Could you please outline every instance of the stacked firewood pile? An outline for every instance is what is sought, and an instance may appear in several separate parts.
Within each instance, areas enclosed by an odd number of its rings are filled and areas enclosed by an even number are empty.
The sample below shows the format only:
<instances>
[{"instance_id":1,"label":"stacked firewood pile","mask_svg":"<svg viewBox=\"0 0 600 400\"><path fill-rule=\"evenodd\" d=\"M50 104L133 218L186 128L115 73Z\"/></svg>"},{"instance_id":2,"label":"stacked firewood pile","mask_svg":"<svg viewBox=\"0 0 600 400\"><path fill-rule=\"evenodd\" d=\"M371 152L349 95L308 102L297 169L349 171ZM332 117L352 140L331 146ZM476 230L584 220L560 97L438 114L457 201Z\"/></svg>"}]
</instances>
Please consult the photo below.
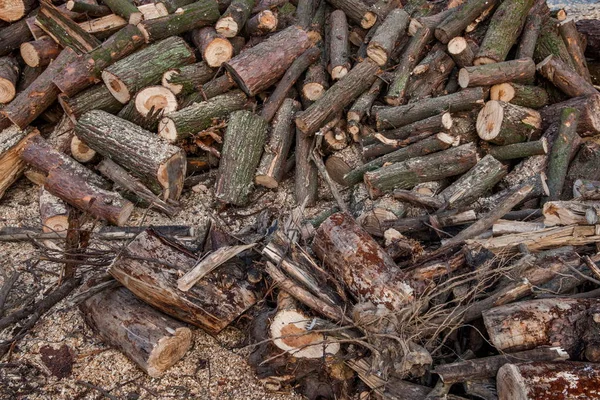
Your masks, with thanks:
<instances>
[{"instance_id":1,"label":"stacked firewood pile","mask_svg":"<svg viewBox=\"0 0 600 400\"><path fill-rule=\"evenodd\" d=\"M14 338L0 345L4 356L44 312L81 285L81 265L108 265L108 274L88 276L74 299L91 327L108 343L118 348L151 376L158 376L184 356L191 343L193 325L215 335L228 325L248 320L249 361L269 389L295 388L311 399L381 397L391 399L456 398L511 399L598 398L600 347L599 257L596 245L600 239L600 95L594 85L600 78L600 20L573 21L562 11L550 12L544 1L521 0L410 1L402 5L398 0L164 0L157 2L118 0L70 0L63 4L31 0L16 0L0 4L0 19L7 22L0 30L0 197L22 175L40 186L41 231L3 229L0 240L65 240L64 247L50 246L64 266L61 285L46 297L0 319L0 330L21 324ZM234 236L215 220L203 236L188 227L125 228L136 203L173 217L182 210L181 194L198 184L213 186L218 212L254 205L265 190L282 190L283 180L292 178L297 209ZM128 239L119 252L108 253L89 247L91 239ZM336 205L314 214L320 182L329 191ZM15 282L9 278L0 291L0 306ZM117 227L93 228L100 220Z\"/></svg>"}]
</instances>

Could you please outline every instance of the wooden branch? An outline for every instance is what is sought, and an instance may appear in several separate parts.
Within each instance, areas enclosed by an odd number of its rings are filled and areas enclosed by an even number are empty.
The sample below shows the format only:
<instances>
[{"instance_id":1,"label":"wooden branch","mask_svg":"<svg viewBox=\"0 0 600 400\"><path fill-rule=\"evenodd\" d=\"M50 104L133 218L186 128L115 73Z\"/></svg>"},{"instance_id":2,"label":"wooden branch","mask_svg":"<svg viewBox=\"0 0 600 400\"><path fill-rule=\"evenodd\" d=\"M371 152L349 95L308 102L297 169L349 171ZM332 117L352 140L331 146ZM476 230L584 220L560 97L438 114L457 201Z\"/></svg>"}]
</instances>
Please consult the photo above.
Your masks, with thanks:
<instances>
[{"instance_id":1,"label":"wooden branch","mask_svg":"<svg viewBox=\"0 0 600 400\"><path fill-rule=\"evenodd\" d=\"M488 86L508 82L529 82L535 77L535 65L532 59L521 59L519 60L505 61L482 65L462 68L459 73L458 79L459 85L463 88L477 86Z\"/></svg>"},{"instance_id":2,"label":"wooden branch","mask_svg":"<svg viewBox=\"0 0 600 400\"><path fill-rule=\"evenodd\" d=\"M598 91L588 82L573 69L568 65L563 62L557 57L553 55L550 55L537 65L537 69L540 74L549 80L557 87L566 94L571 97L591 95L597 95Z\"/></svg>"},{"instance_id":3,"label":"wooden branch","mask_svg":"<svg viewBox=\"0 0 600 400\"><path fill-rule=\"evenodd\" d=\"M542 26L542 17L534 13L530 13L527 17L523 29L520 41L515 55L515 59L529 58L533 58L537 42Z\"/></svg>"},{"instance_id":4,"label":"wooden branch","mask_svg":"<svg viewBox=\"0 0 600 400\"><path fill-rule=\"evenodd\" d=\"M405 34L410 18L408 14L403 9L397 8L390 12L382 23L377 28L367 47L367 55L372 59L380 66L386 65L393 49L401 36Z\"/></svg>"},{"instance_id":5,"label":"wooden branch","mask_svg":"<svg viewBox=\"0 0 600 400\"><path fill-rule=\"evenodd\" d=\"M544 88L537 86L522 85L517 83L507 82L492 86L490 90L490 99L506 102L509 102L516 105L528 108L537 109L541 108L549 104L549 96L547 92Z\"/></svg>"},{"instance_id":6,"label":"wooden branch","mask_svg":"<svg viewBox=\"0 0 600 400\"><path fill-rule=\"evenodd\" d=\"M378 19L378 17L376 13L370 10L366 4L359 0L328 0L328 3L336 9L342 10L348 18L356 24L359 24L363 29L368 29L375 25Z\"/></svg>"},{"instance_id":7,"label":"wooden branch","mask_svg":"<svg viewBox=\"0 0 600 400\"><path fill-rule=\"evenodd\" d=\"M502 146L491 146L489 150L489 154L501 161L528 157L536 155L546 155L548 152L548 144L546 138L539 139L541 140L519 143Z\"/></svg>"},{"instance_id":8,"label":"wooden branch","mask_svg":"<svg viewBox=\"0 0 600 400\"><path fill-rule=\"evenodd\" d=\"M578 31L575 22L571 17L561 22L558 29L566 45L567 50L573 62L575 71L588 82L591 83L590 73L588 69L584 52L585 46L582 46L579 32Z\"/></svg>"},{"instance_id":9,"label":"wooden branch","mask_svg":"<svg viewBox=\"0 0 600 400\"><path fill-rule=\"evenodd\" d=\"M557 200L561 197L569 165L572 152L578 138L576 131L579 117L579 111L574 108L564 108L561 113L561 124L559 128L558 134L553 144L549 157L547 173L547 183L549 191L548 200Z\"/></svg>"},{"instance_id":10,"label":"wooden branch","mask_svg":"<svg viewBox=\"0 0 600 400\"><path fill-rule=\"evenodd\" d=\"M227 38L235 37L239 33L240 33L250 15L255 3L255 0L233 0L226 10L216 23L216 28L217 32Z\"/></svg>"},{"instance_id":11,"label":"wooden branch","mask_svg":"<svg viewBox=\"0 0 600 400\"><path fill-rule=\"evenodd\" d=\"M330 62L329 67L329 71L333 80L338 80L346 76L351 66L349 60L348 23L346 19L346 16L342 10L334 10L329 17L329 24L330 30L328 38L329 45L328 54Z\"/></svg>"},{"instance_id":12,"label":"wooden branch","mask_svg":"<svg viewBox=\"0 0 600 400\"><path fill-rule=\"evenodd\" d=\"M487 9L492 8L499 2L496 1L472 0L467 2L457 11L448 16L435 30L435 37L442 43L446 44L453 38L458 36Z\"/></svg>"},{"instance_id":13,"label":"wooden branch","mask_svg":"<svg viewBox=\"0 0 600 400\"><path fill-rule=\"evenodd\" d=\"M318 194L318 172L314 162L310 159L314 145L314 138L296 129L295 166L295 197L297 205L313 206L316 202Z\"/></svg>"}]
</instances>

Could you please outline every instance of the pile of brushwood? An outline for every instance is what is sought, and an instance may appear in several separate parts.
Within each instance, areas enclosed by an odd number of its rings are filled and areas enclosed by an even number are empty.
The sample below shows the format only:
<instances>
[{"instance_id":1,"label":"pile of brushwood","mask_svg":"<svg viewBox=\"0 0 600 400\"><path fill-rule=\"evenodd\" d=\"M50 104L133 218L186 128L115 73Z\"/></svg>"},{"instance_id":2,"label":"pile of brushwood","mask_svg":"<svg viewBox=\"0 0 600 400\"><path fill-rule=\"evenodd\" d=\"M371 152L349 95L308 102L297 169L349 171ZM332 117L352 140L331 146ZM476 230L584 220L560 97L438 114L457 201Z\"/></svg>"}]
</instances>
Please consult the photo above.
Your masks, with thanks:
<instances>
[{"instance_id":1,"label":"pile of brushwood","mask_svg":"<svg viewBox=\"0 0 600 400\"><path fill-rule=\"evenodd\" d=\"M159 376L190 349L194 326L216 335L229 324L247 324L250 363L269 390L295 389L311 399L374 398L600 399L600 266L600 96L594 83L600 78L600 20L575 20L537 0L410 0L230 0L70 0L65 3L33 0L0 1L0 115L0 197L22 175L38 185L41 228L2 228L0 240L31 240L46 253L43 258L63 264L60 283L36 301L5 310L0 329L14 334L0 345L0 355L9 354L43 314L64 298L77 305L93 330L152 376ZM171 217L182 211L181 194L193 202L199 185L213 192L215 216L209 226L126 227L135 206L147 207ZM228 232L218 218L242 207L256 207L265 191L285 190L285 180L291 180L297 206L272 219L261 215L239 232ZM15 272L0 287L0 316L19 274ZM117 252L90 245L97 241L126 240ZM317 194L320 183L335 201L324 207Z\"/></svg>"}]
</instances>

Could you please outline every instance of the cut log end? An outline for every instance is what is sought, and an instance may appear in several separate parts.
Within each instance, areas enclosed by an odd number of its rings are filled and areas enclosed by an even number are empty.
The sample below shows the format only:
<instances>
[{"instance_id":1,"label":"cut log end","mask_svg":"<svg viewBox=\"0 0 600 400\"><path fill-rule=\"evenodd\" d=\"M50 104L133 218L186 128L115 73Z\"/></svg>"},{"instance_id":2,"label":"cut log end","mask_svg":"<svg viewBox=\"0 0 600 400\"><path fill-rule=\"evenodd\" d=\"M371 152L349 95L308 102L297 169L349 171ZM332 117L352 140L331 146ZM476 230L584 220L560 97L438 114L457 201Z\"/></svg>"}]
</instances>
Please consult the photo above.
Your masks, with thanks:
<instances>
[{"instance_id":1,"label":"cut log end","mask_svg":"<svg viewBox=\"0 0 600 400\"><path fill-rule=\"evenodd\" d=\"M450 113L444 113L442 116L442 126L446 129L451 129L454 123L453 119Z\"/></svg>"},{"instance_id":2,"label":"cut log end","mask_svg":"<svg viewBox=\"0 0 600 400\"><path fill-rule=\"evenodd\" d=\"M154 112L161 110L165 113L171 112L177 110L177 99L171 90L163 86L150 86L140 91L135 98L135 106L137 111L143 116L147 116L151 109L154 108Z\"/></svg>"},{"instance_id":3,"label":"cut log end","mask_svg":"<svg viewBox=\"0 0 600 400\"><path fill-rule=\"evenodd\" d=\"M162 79L161 84L168 89L174 94L176 95L180 94L183 89L183 85L181 84L175 84L170 82L173 78L173 77L180 74L177 70L169 70L164 73Z\"/></svg>"},{"instance_id":4,"label":"cut log end","mask_svg":"<svg viewBox=\"0 0 600 400\"><path fill-rule=\"evenodd\" d=\"M338 80L341 79L348 74L348 68L345 66L337 66L332 69L331 75L334 80Z\"/></svg>"},{"instance_id":5,"label":"cut log end","mask_svg":"<svg viewBox=\"0 0 600 400\"><path fill-rule=\"evenodd\" d=\"M256 184L270 189L274 189L278 187L280 185L279 184L275 178L267 175L256 175L255 180Z\"/></svg>"},{"instance_id":6,"label":"cut log end","mask_svg":"<svg viewBox=\"0 0 600 400\"><path fill-rule=\"evenodd\" d=\"M214 38L206 48L204 52L203 57L204 61L211 67L220 67L223 63L228 61L232 58L233 54L233 47L231 43L227 39L223 38Z\"/></svg>"},{"instance_id":7,"label":"cut log end","mask_svg":"<svg viewBox=\"0 0 600 400\"><path fill-rule=\"evenodd\" d=\"M216 24L215 28L217 33L227 38L231 38L236 36L239 30L238 25L234 18L229 16L230 17L225 17L220 19Z\"/></svg>"},{"instance_id":8,"label":"cut log end","mask_svg":"<svg viewBox=\"0 0 600 400\"><path fill-rule=\"evenodd\" d=\"M19 20L25 16L26 10L25 2L22 0L5 0L0 3L0 11L1 19L7 22L14 22Z\"/></svg>"},{"instance_id":9,"label":"cut log end","mask_svg":"<svg viewBox=\"0 0 600 400\"><path fill-rule=\"evenodd\" d=\"M140 12L134 12L136 13L132 13L129 17L129 24L133 25L137 25L141 23L144 19L144 15Z\"/></svg>"},{"instance_id":10,"label":"cut log end","mask_svg":"<svg viewBox=\"0 0 600 400\"><path fill-rule=\"evenodd\" d=\"M368 29L374 26L377 20L377 16L375 13L371 12L366 12L361 21L361 27L365 29Z\"/></svg>"},{"instance_id":11,"label":"cut log end","mask_svg":"<svg viewBox=\"0 0 600 400\"><path fill-rule=\"evenodd\" d=\"M461 68L459 72L458 78L458 82L461 88L467 88L469 84L470 78L469 80L469 75L468 71L464 68Z\"/></svg>"},{"instance_id":12,"label":"cut log end","mask_svg":"<svg viewBox=\"0 0 600 400\"><path fill-rule=\"evenodd\" d=\"M462 53L468 46L467 40L463 37L456 37L454 38L448 42L448 52L453 55L456 55Z\"/></svg>"},{"instance_id":13,"label":"cut log end","mask_svg":"<svg viewBox=\"0 0 600 400\"><path fill-rule=\"evenodd\" d=\"M125 104L131 99L131 95L127 87L118 77L111 73L106 70L102 72L102 78L108 89L111 93L117 100L123 104Z\"/></svg>"},{"instance_id":14,"label":"cut log end","mask_svg":"<svg viewBox=\"0 0 600 400\"><path fill-rule=\"evenodd\" d=\"M500 83L502 84L497 84L491 87L490 92L490 100L496 100L500 101L509 102L514 98L515 94L515 90L510 83Z\"/></svg>"},{"instance_id":15,"label":"cut log end","mask_svg":"<svg viewBox=\"0 0 600 400\"><path fill-rule=\"evenodd\" d=\"M177 129L174 121L168 117L164 117L160 122L158 132L160 136L164 138L171 143L175 142L177 139Z\"/></svg>"},{"instance_id":16,"label":"cut log end","mask_svg":"<svg viewBox=\"0 0 600 400\"><path fill-rule=\"evenodd\" d=\"M369 46L367 50L367 55L380 66L384 66L387 62L388 57L386 51L379 46L378 46L374 44L370 46Z\"/></svg>"},{"instance_id":17,"label":"cut log end","mask_svg":"<svg viewBox=\"0 0 600 400\"><path fill-rule=\"evenodd\" d=\"M143 24L140 23L136 25L139 30L142 34L146 43L150 43L152 39L150 33Z\"/></svg>"},{"instance_id":18,"label":"cut log end","mask_svg":"<svg viewBox=\"0 0 600 400\"><path fill-rule=\"evenodd\" d=\"M507 394L507 399L509 398L515 400L526 400L529 398L525 389L526 387L524 384L523 379L516 365L512 364L503 365L498 372L497 379L498 391L500 391Z\"/></svg>"},{"instance_id":19,"label":"cut log end","mask_svg":"<svg viewBox=\"0 0 600 400\"><path fill-rule=\"evenodd\" d=\"M29 41L20 45L20 52L21 56L27 65L34 68L40 66L40 58L37 51L34 47Z\"/></svg>"},{"instance_id":20,"label":"cut log end","mask_svg":"<svg viewBox=\"0 0 600 400\"><path fill-rule=\"evenodd\" d=\"M322 84L314 82L310 83L308 83L303 86L302 90L304 95L308 100L315 101L322 97L325 91L325 89Z\"/></svg>"},{"instance_id":21,"label":"cut log end","mask_svg":"<svg viewBox=\"0 0 600 400\"><path fill-rule=\"evenodd\" d=\"M96 155L96 152L79 139L77 136L73 136L70 146L71 154L74 159L82 163L86 163L92 161Z\"/></svg>"},{"instance_id":22,"label":"cut log end","mask_svg":"<svg viewBox=\"0 0 600 400\"><path fill-rule=\"evenodd\" d=\"M168 369L183 357L184 355L191 346L193 337L192 332L189 328L181 327L176 329L172 336L168 337L164 337L159 340L157 345L152 350L148 359L148 374L152 377L159 377Z\"/></svg>"},{"instance_id":23,"label":"cut log end","mask_svg":"<svg viewBox=\"0 0 600 400\"><path fill-rule=\"evenodd\" d=\"M14 84L11 80L4 78L0 77L0 103L7 103L13 100L16 94L16 88Z\"/></svg>"},{"instance_id":24,"label":"cut log end","mask_svg":"<svg viewBox=\"0 0 600 400\"><path fill-rule=\"evenodd\" d=\"M68 229L68 217L65 215L58 215L49 218L45 221L42 227L42 231L46 233L55 232L53 233L63 232Z\"/></svg>"},{"instance_id":25,"label":"cut log end","mask_svg":"<svg viewBox=\"0 0 600 400\"><path fill-rule=\"evenodd\" d=\"M486 140L491 140L497 137L500 132L504 115L504 110L501 106L498 101L492 100L487 102L479 114L477 119L476 126L477 131L481 139Z\"/></svg>"}]
</instances>

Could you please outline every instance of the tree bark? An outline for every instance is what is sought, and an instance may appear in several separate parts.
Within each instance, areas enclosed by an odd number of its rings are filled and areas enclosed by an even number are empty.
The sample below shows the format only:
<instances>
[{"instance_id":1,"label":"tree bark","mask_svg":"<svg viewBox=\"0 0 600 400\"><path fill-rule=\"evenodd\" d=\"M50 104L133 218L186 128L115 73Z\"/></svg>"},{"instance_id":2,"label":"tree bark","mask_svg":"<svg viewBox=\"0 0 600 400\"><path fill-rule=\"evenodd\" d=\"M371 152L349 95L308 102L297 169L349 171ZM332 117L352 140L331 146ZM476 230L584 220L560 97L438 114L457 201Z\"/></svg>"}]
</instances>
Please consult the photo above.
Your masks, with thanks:
<instances>
[{"instance_id":1,"label":"tree bark","mask_svg":"<svg viewBox=\"0 0 600 400\"><path fill-rule=\"evenodd\" d=\"M445 84L455 65L454 61L447 53L442 50L437 50L429 53L413 71L408 84L407 92L408 102L413 103L425 98L436 97L444 92Z\"/></svg>"},{"instance_id":2,"label":"tree bark","mask_svg":"<svg viewBox=\"0 0 600 400\"><path fill-rule=\"evenodd\" d=\"M10 126L0 131L0 199L3 197L6 191L22 174L26 167L25 163L19 156L25 143L30 137L38 135L38 131L34 129L30 131L21 131L15 126Z\"/></svg>"},{"instance_id":3,"label":"tree bark","mask_svg":"<svg viewBox=\"0 0 600 400\"><path fill-rule=\"evenodd\" d=\"M458 10L450 15L440 24L435 29L435 35L438 40L446 45L453 38L458 36L474 21L485 11L490 8L495 6L497 2L496 0L479 0L475 1L468 1Z\"/></svg>"},{"instance_id":4,"label":"tree bark","mask_svg":"<svg viewBox=\"0 0 600 400\"><path fill-rule=\"evenodd\" d=\"M550 105L539 110L543 123L542 128L547 129L551 126L559 124L561 116L561 110L568 107L576 108L580 111L580 115L577 132L582 136L589 136L600 132L600 94L593 94L595 95L577 97L566 101Z\"/></svg>"},{"instance_id":5,"label":"tree bark","mask_svg":"<svg viewBox=\"0 0 600 400\"><path fill-rule=\"evenodd\" d=\"M571 97L591 95L597 95L598 91L588 82L574 70L569 66L561 61L558 57L551 55L537 65L538 72L553 83L557 87L566 94Z\"/></svg>"},{"instance_id":6,"label":"tree bark","mask_svg":"<svg viewBox=\"0 0 600 400\"><path fill-rule=\"evenodd\" d=\"M508 102L516 105L528 108L537 109L541 108L549 104L549 97L547 92L544 88L537 86L522 85L517 83L508 82L494 85L490 90L490 99L504 102Z\"/></svg>"},{"instance_id":7,"label":"tree bark","mask_svg":"<svg viewBox=\"0 0 600 400\"><path fill-rule=\"evenodd\" d=\"M564 63L571 67L574 67L572 61L565 44L558 30L559 21L553 18L547 18L542 24L541 30L537 40L534 52L534 60L537 64L549 56L553 55L559 58Z\"/></svg>"},{"instance_id":8,"label":"tree bark","mask_svg":"<svg viewBox=\"0 0 600 400\"><path fill-rule=\"evenodd\" d=\"M314 138L296 129L295 165L295 197L297 205L302 205L306 204L307 208L313 206L316 202L318 194L318 174L316 166L310 157L313 149L313 144Z\"/></svg>"},{"instance_id":9,"label":"tree bark","mask_svg":"<svg viewBox=\"0 0 600 400\"><path fill-rule=\"evenodd\" d=\"M34 39L28 27L26 19L21 20L13 23L8 26L1 29L0 32L0 56L4 56L16 49L23 43ZM32 12L32 14L37 13L37 9Z\"/></svg>"},{"instance_id":10,"label":"tree bark","mask_svg":"<svg viewBox=\"0 0 600 400\"><path fill-rule=\"evenodd\" d=\"M202 87L202 85L210 81L216 75L217 71L209 66L205 61L185 66L180 68L169 70L164 73L162 79L162 85L166 87L176 95L185 96L197 91Z\"/></svg>"},{"instance_id":11,"label":"tree bark","mask_svg":"<svg viewBox=\"0 0 600 400\"><path fill-rule=\"evenodd\" d=\"M329 35L329 52L328 52L330 61L329 68L331 76L333 80L338 80L346 76L351 66L349 60L348 24L344 12L340 10L335 10L330 15L329 24L330 28Z\"/></svg>"},{"instance_id":12,"label":"tree bark","mask_svg":"<svg viewBox=\"0 0 600 400\"><path fill-rule=\"evenodd\" d=\"M592 225L598 223L600 212L600 203L592 201L574 201L549 201L545 203L543 208L544 222L545 226L566 225Z\"/></svg>"},{"instance_id":13,"label":"tree bark","mask_svg":"<svg viewBox=\"0 0 600 400\"><path fill-rule=\"evenodd\" d=\"M541 122L541 116L537 111L514 105L510 103L489 100L479 114L477 120L477 131L480 138L497 145L507 145L537 139L542 135Z\"/></svg>"},{"instance_id":14,"label":"tree bark","mask_svg":"<svg viewBox=\"0 0 600 400\"><path fill-rule=\"evenodd\" d=\"M533 58L537 42L542 26L542 17L539 15L531 12L527 17L517 49L515 56L515 59L529 58Z\"/></svg>"},{"instance_id":15,"label":"tree bark","mask_svg":"<svg viewBox=\"0 0 600 400\"><path fill-rule=\"evenodd\" d=\"M367 47L367 55L372 59L380 66L386 65L393 49L395 48L396 43L406 31L410 17L403 9L397 8L390 12L383 22L377 28L375 34L371 39Z\"/></svg>"},{"instance_id":16,"label":"tree bark","mask_svg":"<svg viewBox=\"0 0 600 400\"><path fill-rule=\"evenodd\" d=\"M16 86L19 78L20 68L16 58L9 56L0 58L0 103L8 103L14 99L17 91Z\"/></svg>"},{"instance_id":17,"label":"tree bark","mask_svg":"<svg viewBox=\"0 0 600 400\"><path fill-rule=\"evenodd\" d=\"M277 14L269 10L264 10L251 17L247 22L245 28L246 34L249 36L263 36L275 31L278 25L278 19Z\"/></svg>"},{"instance_id":18,"label":"tree bark","mask_svg":"<svg viewBox=\"0 0 600 400\"><path fill-rule=\"evenodd\" d=\"M523 158L538 155L546 155L548 151L548 144L546 138L541 139L536 141L532 141L502 146L491 146L488 153L500 161Z\"/></svg>"},{"instance_id":19,"label":"tree bark","mask_svg":"<svg viewBox=\"0 0 600 400\"><path fill-rule=\"evenodd\" d=\"M573 62L575 71L589 83L591 83L591 79L584 53L584 46L582 46L580 35L577 29L575 22L571 17L559 24L559 31L565 43L568 52Z\"/></svg>"},{"instance_id":20,"label":"tree bark","mask_svg":"<svg viewBox=\"0 0 600 400\"><path fill-rule=\"evenodd\" d=\"M215 25L217 32L227 38L235 37L239 33L240 33L250 15L255 3L255 0L233 0L227 9L219 19Z\"/></svg>"},{"instance_id":21,"label":"tree bark","mask_svg":"<svg viewBox=\"0 0 600 400\"><path fill-rule=\"evenodd\" d=\"M585 55L593 59L597 59L600 58L599 52L600 48L600 25L596 19L581 19L576 22L576 27L578 32L586 38L587 45L585 48Z\"/></svg>"},{"instance_id":22,"label":"tree bark","mask_svg":"<svg viewBox=\"0 0 600 400\"><path fill-rule=\"evenodd\" d=\"M350 20L359 25L364 29L368 29L375 25L378 19L378 17L376 13L370 10L366 4L360 0L328 0L328 3L336 9L342 10Z\"/></svg>"},{"instance_id":23,"label":"tree bark","mask_svg":"<svg viewBox=\"0 0 600 400\"><path fill-rule=\"evenodd\" d=\"M68 10L74 12L79 13L83 13L90 17L102 17L111 14L112 10L108 7L104 5L100 5L95 2L91 2L80 0L70 0L65 3Z\"/></svg>"},{"instance_id":24,"label":"tree bark","mask_svg":"<svg viewBox=\"0 0 600 400\"><path fill-rule=\"evenodd\" d=\"M233 47L229 41L225 38L220 36L212 26L207 26L200 29L195 29L192 33L192 38L195 45L200 51L203 61L210 67L216 68L221 66L222 63L230 60L233 55Z\"/></svg>"},{"instance_id":25,"label":"tree bark","mask_svg":"<svg viewBox=\"0 0 600 400\"><path fill-rule=\"evenodd\" d=\"M513 60L462 68L459 73L458 79L459 85L463 88L478 86L489 86L507 82L520 82L525 83L529 82L534 78L536 68L532 59L522 59L518 60Z\"/></svg>"}]
</instances>

